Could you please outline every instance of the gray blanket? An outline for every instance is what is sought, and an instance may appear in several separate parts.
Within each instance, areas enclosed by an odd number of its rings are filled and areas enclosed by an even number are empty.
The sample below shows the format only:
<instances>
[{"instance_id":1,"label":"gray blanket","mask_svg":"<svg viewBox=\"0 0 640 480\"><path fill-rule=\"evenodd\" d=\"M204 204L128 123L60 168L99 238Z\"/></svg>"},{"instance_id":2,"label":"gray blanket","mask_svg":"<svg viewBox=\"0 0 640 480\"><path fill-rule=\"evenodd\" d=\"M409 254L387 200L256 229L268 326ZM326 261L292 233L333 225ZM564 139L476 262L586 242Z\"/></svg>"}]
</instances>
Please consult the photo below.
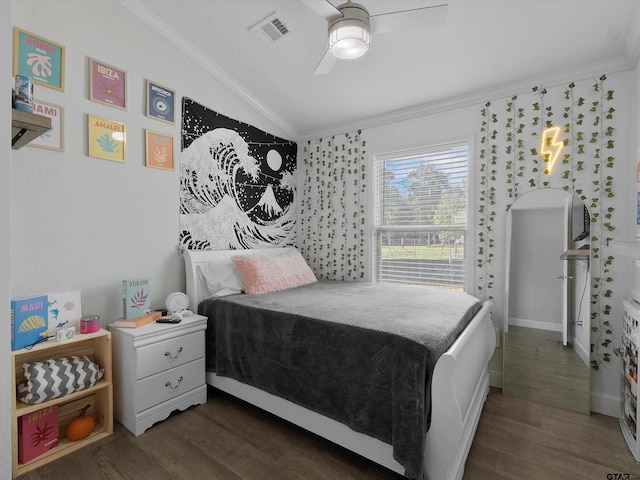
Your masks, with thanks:
<instances>
[{"instance_id":1,"label":"gray blanket","mask_svg":"<svg viewBox=\"0 0 640 480\"><path fill-rule=\"evenodd\" d=\"M207 331L207 369L259 388L346 424L353 429L392 445L395 459L405 467L407 478L421 478L424 459L425 435L429 425L431 376L437 359L445 352L481 307L479 300L467 294L434 290L418 287L358 282L324 281L279 292L257 295L235 295L202 301L197 311L210 319Z\"/></svg>"}]
</instances>

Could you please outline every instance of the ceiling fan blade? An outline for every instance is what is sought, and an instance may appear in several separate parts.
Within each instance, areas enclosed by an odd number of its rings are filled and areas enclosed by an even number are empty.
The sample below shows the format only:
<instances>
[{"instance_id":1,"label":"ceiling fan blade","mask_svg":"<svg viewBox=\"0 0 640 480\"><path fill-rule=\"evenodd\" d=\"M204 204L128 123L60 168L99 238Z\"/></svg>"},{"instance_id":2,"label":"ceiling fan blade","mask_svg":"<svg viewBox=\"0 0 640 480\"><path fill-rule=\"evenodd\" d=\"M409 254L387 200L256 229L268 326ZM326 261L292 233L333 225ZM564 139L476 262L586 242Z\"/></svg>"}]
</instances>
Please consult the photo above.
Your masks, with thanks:
<instances>
[{"instance_id":1,"label":"ceiling fan blade","mask_svg":"<svg viewBox=\"0 0 640 480\"><path fill-rule=\"evenodd\" d=\"M329 72L337 61L337 57L334 56L331 52L328 48L325 54L316 68L313 75L321 75L329 73Z\"/></svg>"},{"instance_id":2,"label":"ceiling fan blade","mask_svg":"<svg viewBox=\"0 0 640 480\"><path fill-rule=\"evenodd\" d=\"M307 6L313 10L318 14L326 19L341 15L341 12L330 3L326 0L302 0Z\"/></svg>"},{"instance_id":3,"label":"ceiling fan blade","mask_svg":"<svg viewBox=\"0 0 640 480\"><path fill-rule=\"evenodd\" d=\"M444 24L446 19L448 4L401 11L370 16L371 34L385 33L395 31L415 29Z\"/></svg>"}]
</instances>

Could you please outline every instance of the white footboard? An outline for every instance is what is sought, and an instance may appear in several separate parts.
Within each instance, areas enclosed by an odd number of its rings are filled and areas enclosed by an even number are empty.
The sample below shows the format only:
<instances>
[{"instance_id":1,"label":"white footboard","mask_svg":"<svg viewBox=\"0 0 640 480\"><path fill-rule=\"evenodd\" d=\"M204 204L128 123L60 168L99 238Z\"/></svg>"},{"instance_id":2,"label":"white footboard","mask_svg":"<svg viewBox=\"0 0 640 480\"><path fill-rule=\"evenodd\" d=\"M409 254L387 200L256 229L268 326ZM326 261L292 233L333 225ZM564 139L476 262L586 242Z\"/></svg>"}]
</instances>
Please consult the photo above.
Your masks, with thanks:
<instances>
[{"instance_id":1,"label":"white footboard","mask_svg":"<svg viewBox=\"0 0 640 480\"><path fill-rule=\"evenodd\" d=\"M425 475L428 480L461 480L466 460L489 387L488 362L495 348L495 337L490 315L491 302L485 302L481 310L447 352L440 358L435 367L432 388L432 415L431 426L426 438ZM392 446L379 440L354 431L343 424L293 403L227 377L219 377L208 371L207 383L348 449L393 471L403 474L405 469L393 458Z\"/></svg>"},{"instance_id":2,"label":"white footboard","mask_svg":"<svg viewBox=\"0 0 640 480\"><path fill-rule=\"evenodd\" d=\"M486 301L478 314L447 352L441 356L436 365L432 383L432 416L430 429L427 434L425 457L427 479L461 480L467 456L473 440L484 402L488 393L489 385L488 363L495 350L495 335L490 315L491 302Z\"/></svg>"},{"instance_id":3,"label":"white footboard","mask_svg":"<svg viewBox=\"0 0 640 480\"><path fill-rule=\"evenodd\" d=\"M398 473L403 474L405 468L394 459L391 445L353 430L344 424L310 410L277 396L265 392L256 388L227 377L220 377L211 372L207 372L207 383L309 431Z\"/></svg>"},{"instance_id":4,"label":"white footboard","mask_svg":"<svg viewBox=\"0 0 640 480\"><path fill-rule=\"evenodd\" d=\"M495 336L490 316L491 302L486 301L479 312L450 348L438 361L435 367L432 384L432 409L431 426L426 438L425 475L430 480L460 480L489 387L488 363L495 350ZM207 383L287 420L363 456L396 472L403 474L405 469L393 458L391 445L356 432L343 424L281 398L226 377L220 377L208 372ZM238 251L185 251L186 283L192 309L196 308L204 297L198 265L211 261L230 260ZM243 254L282 252L282 248L281 249L245 250Z\"/></svg>"}]
</instances>

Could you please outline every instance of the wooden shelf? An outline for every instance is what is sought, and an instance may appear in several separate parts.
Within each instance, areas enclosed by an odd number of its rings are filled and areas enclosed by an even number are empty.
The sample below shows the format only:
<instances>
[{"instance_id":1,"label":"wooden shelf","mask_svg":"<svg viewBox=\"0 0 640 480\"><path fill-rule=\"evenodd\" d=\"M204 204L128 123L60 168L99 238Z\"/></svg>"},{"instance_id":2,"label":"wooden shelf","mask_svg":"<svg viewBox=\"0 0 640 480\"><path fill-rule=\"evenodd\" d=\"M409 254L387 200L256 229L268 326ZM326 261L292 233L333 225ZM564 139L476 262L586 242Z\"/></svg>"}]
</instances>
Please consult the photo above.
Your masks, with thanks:
<instances>
[{"instance_id":1,"label":"wooden shelf","mask_svg":"<svg viewBox=\"0 0 640 480\"><path fill-rule=\"evenodd\" d=\"M30 113L15 109L12 109L12 126L11 130L12 140L12 149L17 150L30 142L45 132L51 129L51 119L47 117Z\"/></svg>"},{"instance_id":2,"label":"wooden shelf","mask_svg":"<svg viewBox=\"0 0 640 480\"><path fill-rule=\"evenodd\" d=\"M69 340L58 342L52 339L34 346L30 349L21 349L11 353L12 379L12 470L14 478L108 436L113 433L113 401L111 333L101 328L98 332L87 334L79 334ZM60 358L73 355L88 357L104 370L102 378L92 387L35 405L30 405L20 402L16 396L16 386L25 380L23 365L26 362L44 361L51 358ZM52 405L58 405L58 431L59 445L25 464L18 463L18 442L19 436L18 427L19 417L32 413ZM87 438L71 442L65 435L67 425L87 403L91 406L88 412L96 421L96 428Z\"/></svg>"}]
</instances>

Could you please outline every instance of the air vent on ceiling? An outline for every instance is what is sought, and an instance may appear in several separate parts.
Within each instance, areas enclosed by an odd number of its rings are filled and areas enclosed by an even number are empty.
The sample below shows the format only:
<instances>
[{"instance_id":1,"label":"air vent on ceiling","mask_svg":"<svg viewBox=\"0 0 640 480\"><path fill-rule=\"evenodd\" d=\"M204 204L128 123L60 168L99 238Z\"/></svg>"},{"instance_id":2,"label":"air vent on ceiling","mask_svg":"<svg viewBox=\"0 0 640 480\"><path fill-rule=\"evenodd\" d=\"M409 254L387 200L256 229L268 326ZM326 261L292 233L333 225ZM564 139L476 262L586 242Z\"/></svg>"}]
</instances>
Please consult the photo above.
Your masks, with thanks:
<instances>
[{"instance_id":1,"label":"air vent on ceiling","mask_svg":"<svg viewBox=\"0 0 640 480\"><path fill-rule=\"evenodd\" d=\"M249 29L252 34L266 45L270 45L283 38L287 35L291 33L290 31L281 19L274 13Z\"/></svg>"}]
</instances>

